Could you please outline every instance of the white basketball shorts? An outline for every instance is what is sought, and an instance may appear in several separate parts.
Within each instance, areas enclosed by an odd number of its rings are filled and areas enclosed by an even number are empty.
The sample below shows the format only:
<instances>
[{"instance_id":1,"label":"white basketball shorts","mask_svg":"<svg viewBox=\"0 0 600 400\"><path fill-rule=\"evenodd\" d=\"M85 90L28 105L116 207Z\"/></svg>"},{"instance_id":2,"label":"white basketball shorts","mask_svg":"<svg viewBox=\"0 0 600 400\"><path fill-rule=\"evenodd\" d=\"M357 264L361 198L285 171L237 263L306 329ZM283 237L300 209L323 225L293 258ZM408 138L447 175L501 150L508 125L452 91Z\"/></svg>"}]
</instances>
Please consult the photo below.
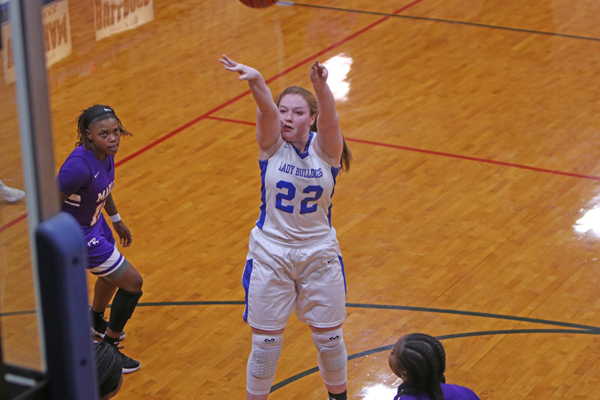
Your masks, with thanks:
<instances>
[{"instance_id":1,"label":"white basketball shorts","mask_svg":"<svg viewBox=\"0 0 600 400\"><path fill-rule=\"evenodd\" d=\"M242 280L246 295L246 306L243 319L252 327L268 331L281 329L285 327L293 309L301 322L320 328L334 327L341 324L345 318L346 285L344 267L335 231L332 227L330 234L311 243L295 244L288 244L275 241L264 234L257 226L251 231L248 254Z\"/></svg>"}]
</instances>

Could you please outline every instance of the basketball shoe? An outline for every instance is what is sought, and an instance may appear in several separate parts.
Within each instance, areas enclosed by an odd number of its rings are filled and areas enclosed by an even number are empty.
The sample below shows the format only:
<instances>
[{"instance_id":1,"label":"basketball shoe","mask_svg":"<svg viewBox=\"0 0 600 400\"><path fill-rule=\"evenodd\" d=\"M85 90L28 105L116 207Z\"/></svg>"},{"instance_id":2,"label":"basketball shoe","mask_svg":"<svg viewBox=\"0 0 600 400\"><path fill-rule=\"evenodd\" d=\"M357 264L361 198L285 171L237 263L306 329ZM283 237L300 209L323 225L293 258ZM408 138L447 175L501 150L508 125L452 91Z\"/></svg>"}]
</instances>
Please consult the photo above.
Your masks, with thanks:
<instances>
[{"instance_id":1,"label":"basketball shoe","mask_svg":"<svg viewBox=\"0 0 600 400\"><path fill-rule=\"evenodd\" d=\"M1 180L0 182L0 197L9 202L16 202L24 198L25 196L26 195L24 191L6 186Z\"/></svg>"},{"instance_id":2,"label":"basketball shoe","mask_svg":"<svg viewBox=\"0 0 600 400\"><path fill-rule=\"evenodd\" d=\"M122 362L123 366L123 374L134 372L140 369L141 365L141 363L127 356L120 351L123 347L124 346L119 346L118 348L117 346L118 354L118 355Z\"/></svg>"},{"instance_id":3,"label":"basketball shoe","mask_svg":"<svg viewBox=\"0 0 600 400\"><path fill-rule=\"evenodd\" d=\"M90 311L92 315L92 327L91 329L93 334L101 338L104 338L108 325L107 321L104 317L104 313L98 314L94 313L90 307ZM123 340L126 336L125 332L121 332L119 340Z\"/></svg>"}]
</instances>

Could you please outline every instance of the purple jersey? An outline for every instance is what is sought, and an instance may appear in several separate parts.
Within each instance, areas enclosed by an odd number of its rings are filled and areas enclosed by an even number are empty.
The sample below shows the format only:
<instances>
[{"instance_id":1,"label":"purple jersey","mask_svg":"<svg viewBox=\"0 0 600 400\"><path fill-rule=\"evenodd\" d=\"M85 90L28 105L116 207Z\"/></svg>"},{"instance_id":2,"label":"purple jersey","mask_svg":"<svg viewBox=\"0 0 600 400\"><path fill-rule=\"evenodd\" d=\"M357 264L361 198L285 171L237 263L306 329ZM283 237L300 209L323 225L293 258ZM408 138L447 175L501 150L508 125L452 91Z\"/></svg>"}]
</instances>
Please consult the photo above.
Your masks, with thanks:
<instances>
[{"instance_id":1,"label":"purple jersey","mask_svg":"<svg viewBox=\"0 0 600 400\"><path fill-rule=\"evenodd\" d=\"M441 386L444 396L444 400L480 400L478 396L470 389L465 387L451 384L446 384L442 383ZM397 396L393 399L404 400L429 400L432 398L428 395L424 393L418 394L404 395L400 397Z\"/></svg>"},{"instance_id":2,"label":"purple jersey","mask_svg":"<svg viewBox=\"0 0 600 400\"><path fill-rule=\"evenodd\" d=\"M62 204L62 210L70 214L77 220L81 227L87 244L88 261L89 267L101 267L100 271L92 272L98 275L105 275L119 266L123 258L115 248L115 240L102 212L107 198L114 186L114 156L107 156L104 161L98 160L91 149L86 151L81 145L71 153L61 168L57 178L59 190L70 197Z\"/></svg>"},{"instance_id":3,"label":"purple jersey","mask_svg":"<svg viewBox=\"0 0 600 400\"><path fill-rule=\"evenodd\" d=\"M114 156L107 156L104 161L98 160L92 150L86 150L80 145L70 154L61 168L57 178L59 190L70 197L62 205L62 210L70 214L75 218L85 231L104 218L102 212L106 199L114 187Z\"/></svg>"}]
</instances>

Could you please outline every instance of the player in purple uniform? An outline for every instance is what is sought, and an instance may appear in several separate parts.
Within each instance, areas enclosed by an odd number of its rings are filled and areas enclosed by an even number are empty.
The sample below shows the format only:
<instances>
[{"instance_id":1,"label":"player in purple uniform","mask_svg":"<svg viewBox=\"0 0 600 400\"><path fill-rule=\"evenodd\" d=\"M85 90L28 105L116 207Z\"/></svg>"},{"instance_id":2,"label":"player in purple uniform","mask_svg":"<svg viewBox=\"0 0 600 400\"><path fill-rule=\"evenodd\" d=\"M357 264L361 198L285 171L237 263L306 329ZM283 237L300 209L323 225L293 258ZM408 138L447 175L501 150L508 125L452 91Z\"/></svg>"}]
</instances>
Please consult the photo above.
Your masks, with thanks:
<instances>
[{"instance_id":1,"label":"player in purple uniform","mask_svg":"<svg viewBox=\"0 0 600 400\"><path fill-rule=\"evenodd\" d=\"M123 257L117 249L114 237L101 210L106 210L119 237L121 245L128 247L132 242L132 235L121 219L111 193L114 186L114 156L118 151L121 135L132 135L124 127L111 107L102 105L95 105L83 111L77 120L78 130L78 139L75 150L69 155L60 170L57 179L59 189L61 193L62 210L72 215L80 223L87 246L88 266L91 273L97 276L91 308L93 323L92 332L111 345L118 347L119 342L125 335L123 331L125 324L132 315L142 293L142 278L135 268ZM119 352L123 365L123 372L128 373L140 369L140 363ZM109 322L104 319L104 312L114 294Z\"/></svg>"},{"instance_id":2,"label":"player in purple uniform","mask_svg":"<svg viewBox=\"0 0 600 400\"><path fill-rule=\"evenodd\" d=\"M393 400L479 400L479 398L471 389L456 385L446 384L444 375L446 363L446 358L443 346L439 340L429 335L420 333L404 335L396 343L389 356L389 364L391 369L403 382L398 389L398 393Z\"/></svg>"},{"instance_id":3,"label":"player in purple uniform","mask_svg":"<svg viewBox=\"0 0 600 400\"><path fill-rule=\"evenodd\" d=\"M265 400L270 392L282 346L282 334L293 309L299 320L310 326L313 343L318 351L319 369L331 400L347 400L347 354L343 337L342 324L345 318L345 287L344 268L335 230L331 225L331 198L340 168L348 170L351 157L341 132L335 106L335 99L327 83L328 70L317 61L311 66L310 77L316 97L307 90L296 86L285 89L274 102L269 89L260 73L253 68L235 62L224 55L221 61L226 70L239 73L239 80L247 80L258 107L256 132L262 181L260 215L252 232L242 281L246 294L246 309L243 317L252 329L252 347L247 366L246 400Z\"/></svg>"}]
</instances>

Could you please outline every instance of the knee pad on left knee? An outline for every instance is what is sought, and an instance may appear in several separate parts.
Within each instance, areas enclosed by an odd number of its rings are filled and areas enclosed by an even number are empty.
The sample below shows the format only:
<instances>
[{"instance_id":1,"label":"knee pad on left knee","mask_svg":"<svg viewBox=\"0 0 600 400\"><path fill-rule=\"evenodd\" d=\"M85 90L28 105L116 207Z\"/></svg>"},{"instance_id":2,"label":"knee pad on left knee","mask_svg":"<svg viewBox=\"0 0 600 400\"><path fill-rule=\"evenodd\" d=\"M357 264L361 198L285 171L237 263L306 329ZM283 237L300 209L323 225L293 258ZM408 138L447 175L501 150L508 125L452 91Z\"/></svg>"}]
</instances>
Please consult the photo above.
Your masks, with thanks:
<instances>
[{"instance_id":1,"label":"knee pad on left knee","mask_svg":"<svg viewBox=\"0 0 600 400\"><path fill-rule=\"evenodd\" d=\"M346 382L347 376L347 361L348 359L344 341L343 340L343 332L341 328L335 330L324 332L313 332L312 335L313 342L317 348L319 360L319 369L325 383L331 385L340 385Z\"/></svg>"},{"instance_id":2,"label":"knee pad on left knee","mask_svg":"<svg viewBox=\"0 0 600 400\"><path fill-rule=\"evenodd\" d=\"M247 370L247 389L251 394L258 395L268 394L273 383L276 370L282 347L283 339L282 335L253 334L252 339L252 350L248 361Z\"/></svg>"}]
</instances>

